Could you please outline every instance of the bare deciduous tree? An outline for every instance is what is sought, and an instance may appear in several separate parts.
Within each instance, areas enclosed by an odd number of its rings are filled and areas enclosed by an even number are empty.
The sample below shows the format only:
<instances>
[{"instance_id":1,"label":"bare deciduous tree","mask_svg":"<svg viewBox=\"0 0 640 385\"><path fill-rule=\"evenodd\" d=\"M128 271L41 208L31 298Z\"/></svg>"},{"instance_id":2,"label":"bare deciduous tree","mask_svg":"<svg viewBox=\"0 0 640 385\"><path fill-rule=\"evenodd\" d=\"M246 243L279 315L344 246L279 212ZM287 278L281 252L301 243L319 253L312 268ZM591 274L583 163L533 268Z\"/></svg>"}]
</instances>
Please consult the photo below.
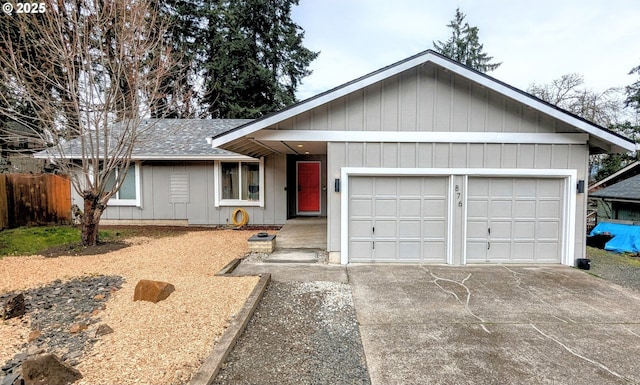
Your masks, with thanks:
<instances>
[{"instance_id":1,"label":"bare deciduous tree","mask_svg":"<svg viewBox=\"0 0 640 385\"><path fill-rule=\"evenodd\" d=\"M149 3L141 0L49 0L43 13L5 15L0 29L0 81L7 91L0 94L0 115L27 128L26 135L39 139L61 171L71 176L73 187L84 200L84 214L82 224L82 244L93 245L98 242L98 224L109 200L122 186L130 166L132 150L139 144L152 124L142 125L143 120L150 116L149 109L158 99L167 100L161 91L161 83L175 67L168 48L164 46L156 11Z\"/></svg>"},{"instance_id":2,"label":"bare deciduous tree","mask_svg":"<svg viewBox=\"0 0 640 385\"><path fill-rule=\"evenodd\" d=\"M611 88L599 93L584 87L584 79L582 75L574 73L564 75L560 78L554 80L550 83L541 85L535 84L530 85L527 91L533 95L545 101L557 106L594 123L607 128L616 123L620 120L623 106L621 98L620 89Z\"/></svg>"}]
</instances>

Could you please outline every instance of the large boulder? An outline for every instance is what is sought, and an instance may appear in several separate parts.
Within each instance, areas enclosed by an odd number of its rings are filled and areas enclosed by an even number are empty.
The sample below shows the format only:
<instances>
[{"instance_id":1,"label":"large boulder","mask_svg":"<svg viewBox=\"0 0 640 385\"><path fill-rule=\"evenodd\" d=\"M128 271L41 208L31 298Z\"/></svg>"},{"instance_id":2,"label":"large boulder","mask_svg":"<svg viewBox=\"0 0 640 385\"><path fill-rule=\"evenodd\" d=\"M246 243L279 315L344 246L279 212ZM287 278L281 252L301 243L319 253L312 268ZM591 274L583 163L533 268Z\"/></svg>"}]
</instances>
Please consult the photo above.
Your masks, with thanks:
<instances>
[{"instance_id":1,"label":"large boulder","mask_svg":"<svg viewBox=\"0 0 640 385\"><path fill-rule=\"evenodd\" d=\"M44 354L29 358L22 363L21 370L25 385L65 385L76 381L82 378L81 373L77 370L69 365L61 361L58 357L53 354Z\"/></svg>"},{"instance_id":2,"label":"large boulder","mask_svg":"<svg viewBox=\"0 0 640 385\"><path fill-rule=\"evenodd\" d=\"M140 280L137 284L135 288L134 297L134 301L142 300L151 302L156 303L165 299L168 298L171 293L175 291L175 287L172 284L165 282L149 280Z\"/></svg>"},{"instance_id":3,"label":"large boulder","mask_svg":"<svg viewBox=\"0 0 640 385\"><path fill-rule=\"evenodd\" d=\"M20 317L24 315L26 311L25 304L25 300L24 295L22 293L12 296L7 299L0 309L0 319L6 320L11 318Z\"/></svg>"}]
</instances>

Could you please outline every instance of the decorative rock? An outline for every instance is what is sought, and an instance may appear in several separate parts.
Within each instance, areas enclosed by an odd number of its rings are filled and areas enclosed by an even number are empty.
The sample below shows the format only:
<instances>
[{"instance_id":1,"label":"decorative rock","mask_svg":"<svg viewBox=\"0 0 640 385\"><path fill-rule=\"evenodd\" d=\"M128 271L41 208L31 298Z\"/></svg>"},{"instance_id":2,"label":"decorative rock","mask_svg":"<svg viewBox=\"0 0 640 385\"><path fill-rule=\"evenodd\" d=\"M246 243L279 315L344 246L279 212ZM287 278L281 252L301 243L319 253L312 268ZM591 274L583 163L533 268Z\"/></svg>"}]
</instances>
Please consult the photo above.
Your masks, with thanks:
<instances>
[{"instance_id":1,"label":"decorative rock","mask_svg":"<svg viewBox=\"0 0 640 385\"><path fill-rule=\"evenodd\" d=\"M105 335L113 333L114 331L109 325L105 324L100 324L97 328L95 333L95 337L97 338Z\"/></svg>"},{"instance_id":2,"label":"decorative rock","mask_svg":"<svg viewBox=\"0 0 640 385\"><path fill-rule=\"evenodd\" d=\"M137 284L135 288L134 297L134 301L142 300L151 302L156 303L165 299L169 297L169 296L175 289L174 285L166 282L147 280L140 280Z\"/></svg>"},{"instance_id":3,"label":"decorative rock","mask_svg":"<svg viewBox=\"0 0 640 385\"><path fill-rule=\"evenodd\" d=\"M95 296L94 295L94 300L99 301L101 301L105 299L107 297L103 294L99 294Z\"/></svg>"},{"instance_id":4,"label":"decorative rock","mask_svg":"<svg viewBox=\"0 0 640 385\"><path fill-rule=\"evenodd\" d=\"M34 330L30 332L27 340L29 343L35 340L42 335L40 330Z\"/></svg>"},{"instance_id":5,"label":"decorative rock","mask_svg":"<svg viewBox=\"0 0 640 385\"><path fill-rule=\"evenodd\" d=\"M87 324L83 323L76 323L72 325L69 330L70 333L77 333L81 331L85 330L88 328Z\"/></svg>"},{"instance_id":6,"label":"decorative rock","mask_svg":"<svg viewBox=\"0 0 640 385\"><path fill-rule=\"evenodd\" d=\"M58 357L52 354L45 354L40 356L32 357L22 363L21 370L25 385L65 385L76 381L82 378L81 373L77 370L61 361Z\"/></svg>"},{"instance_id":7,"label":"decorative rock","mask_svg":"<svg viewBox=\"0 0 640 385\"><path fill-rule=\"evenodd\" d=\"M9 297L4 305L0 309L0 314L2 319L7 320L11 318L20 317L24 315L26 311L25 304L25 300L24 295L22 293Z\"/></svg>"}]
</instances>

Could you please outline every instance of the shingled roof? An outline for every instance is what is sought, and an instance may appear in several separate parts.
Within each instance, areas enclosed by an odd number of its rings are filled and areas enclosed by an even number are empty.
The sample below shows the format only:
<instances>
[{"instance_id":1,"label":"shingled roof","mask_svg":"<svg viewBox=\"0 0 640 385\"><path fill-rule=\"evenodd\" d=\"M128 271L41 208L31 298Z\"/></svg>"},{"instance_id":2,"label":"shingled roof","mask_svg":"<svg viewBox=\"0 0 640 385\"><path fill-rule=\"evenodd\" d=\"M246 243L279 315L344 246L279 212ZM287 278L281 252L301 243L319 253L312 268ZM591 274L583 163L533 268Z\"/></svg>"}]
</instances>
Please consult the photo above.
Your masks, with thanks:
<instances>
[{"instance_id":1,"label":"shingled roof","mask_svg":"<svg viewBox=\"0 0 640 385\"><path fill-rule=\"evenodd\" d=\"M636 175L627 179L610 186L589 194L589 197L611 199L621 200L640 201L640 175Z\"/></svg>"},{"instance_id":2,"label":"shingled roof","mask_svg":"<svg viewBox=\"0 0 640 385\"><path fill-rule=\"evenodd\" d=\"M232 152L212 147L206 140L211 137L252 121L247 119L148 119L142 122L139 128L140 138L132 153L132 160L202 160L228 156L241 156ZM80 140L76 139L63 146L64 158L81 158ZM52 157L46 150L37 154L36 157L43 158Z\"/></svg>"}]
</instances>

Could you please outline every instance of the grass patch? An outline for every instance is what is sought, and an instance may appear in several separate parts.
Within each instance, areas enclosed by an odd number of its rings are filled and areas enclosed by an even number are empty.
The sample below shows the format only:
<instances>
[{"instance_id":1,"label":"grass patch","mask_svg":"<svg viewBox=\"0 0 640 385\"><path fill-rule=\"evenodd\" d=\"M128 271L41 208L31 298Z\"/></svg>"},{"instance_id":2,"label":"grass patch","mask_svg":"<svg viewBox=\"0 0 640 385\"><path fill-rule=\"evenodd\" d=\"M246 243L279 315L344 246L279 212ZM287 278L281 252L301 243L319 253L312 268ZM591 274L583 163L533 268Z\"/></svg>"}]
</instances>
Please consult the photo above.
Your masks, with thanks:
<instances>
[{"instance_id":1,"label":"grass patch","mask_svg":"<svg viewBox=\"0 0 640 385\"><path fill-rule=\"evenodd\" d=\"M631 254L623 253L619 254L596 248L587 246L586 251L586 257L593 260L605 259L617 264L631 266L640 268L640 258L638 258L636 254Z\"/></svg>"},{"instance_id":2,"label":"grass patch","mask_svg":"<svg viewBox=\"0 0 640 385\"><path fill-rule=\"evenodd\" d=\"M0 257L10 255L33 255L52 247L68 245L79 244L81 240L80 233L80 228L69 226L47 226L45 227L24 227L0 231ZM103 230L99 232L99 239L104 242L111 242L121 240L127 236L126 232L113 229Z\"/></svg>"}]
</instances>

